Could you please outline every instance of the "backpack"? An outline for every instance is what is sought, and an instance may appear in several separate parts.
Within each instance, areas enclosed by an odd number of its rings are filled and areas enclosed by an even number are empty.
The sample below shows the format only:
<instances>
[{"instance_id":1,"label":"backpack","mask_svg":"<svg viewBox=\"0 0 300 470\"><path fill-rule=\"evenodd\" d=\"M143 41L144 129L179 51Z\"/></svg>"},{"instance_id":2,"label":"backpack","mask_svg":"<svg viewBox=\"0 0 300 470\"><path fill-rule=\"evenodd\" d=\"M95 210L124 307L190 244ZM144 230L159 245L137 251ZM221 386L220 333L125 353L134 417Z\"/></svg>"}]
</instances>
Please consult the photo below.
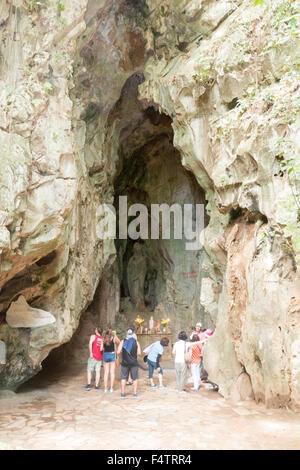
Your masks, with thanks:
<instances>
[{"instance_id":1,"label":"backpack","mask_svg":"<svg viewBox=\"0 0 300 470\"><path fill-rule=\"evenodd\" d=\"M191 363L192 356L192 352L190 349L189 351L185 342L185 349L184 358L186 363L189 364Z\"/></svg>"},{"instance_id":2,"label":"backpack","mask_svg":"<svg viewBox=\"0 0 300 470\"><path fill-rule=\"evenodd\" d=\"M135 358L130 352L129 354L123 346L122 351L122 365L133 366L134 366L138 365L137 360L137 354L136 356L137 348L137 344L136 339L132 347L131 352L134 350L135 352Z\"/></svg>"}]
</instances>

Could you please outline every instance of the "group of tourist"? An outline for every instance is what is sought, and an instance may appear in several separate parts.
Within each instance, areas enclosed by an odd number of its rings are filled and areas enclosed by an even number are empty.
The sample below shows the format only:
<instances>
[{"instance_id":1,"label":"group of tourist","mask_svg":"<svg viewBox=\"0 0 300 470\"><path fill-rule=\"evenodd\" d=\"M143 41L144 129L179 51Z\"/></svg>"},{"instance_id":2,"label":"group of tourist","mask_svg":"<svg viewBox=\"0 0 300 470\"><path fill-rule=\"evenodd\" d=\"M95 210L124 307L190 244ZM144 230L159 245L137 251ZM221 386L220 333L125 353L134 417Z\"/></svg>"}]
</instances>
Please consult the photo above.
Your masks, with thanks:
<instances>
[{"instance_id":1,"label":"group of tourist","mask_svg":"<svg viewBox=\"0 0 300 470\"><path fill-rule=\"evenodd\" d=\"M142 353L140 345L132 328L128 328L125 340L120 340L117 336L115 332L110 329L105 332L103 338L101 328L96 328L95 333L90 337L89 346L90 355L87 366L87 383L85 390L91 390L92 373L95 372L95 389L99 391L100 375L102 363L104 367L104 393L112 393L115 379L115 371L116 363L118 363L120 354L122 354L121 367L121 398L125 398L125 389L126 385L133 385L133 396L137 399L138 373L139 365L138 358ZM187 373L190 368L193 384L192 391L199 391L201 382L204 373L202 356L203 352L203 346L213 333L210 329L203 330L201 323L197 323L195 329L190 336L190 342L187 341L188 337L185 331L181 331L178 336L178 341L173 345L172 354L175 358L175 368L177 388L180 394L186 393L185 386L187 379ZM144 360L148 366L150 383L150 387L163 389L166 388L163 384L163 370L161 364L161 359L165 348L169 343L169 339L163 336L162 339L151 344L143 352L145 353ZM155 384L153 378L155 369L158 373L159 385ZM110 389L107 388L110 375Z\"/></svg>"},{"instance_id":2,"label":"group of tourist","mask_svg":"<svg viewBox=\"0 0 300 470\"><path fill-rule=\"evenodd\" d=\"M121 397L125 398L125 391L126 381L128 385L133 384L134 397L137 398L138 362L138 358L141 354L141 349L133 329L128 328L125 340L120 341L115 332L110 329L106 331L103 338L101 328L96 327L94 334L90 337L89 346L90 355L87 366L87 381L86 390L91 390L91 385L92 373L95 372L95 389L99 391L100 374L102 363L104 367L104 393L112 393L115 379L115 369L118 357L122 352L121 373ZM108 391L108 381L110 375L110 388Z\"/></svg>"},{"instance_id":3,"label":"group of tourist","mask_svg":"<svg viewBox=\"0 0 300 470\"><path fill-rule=\"evenodd\" d=\"M185 387L187 379L187 374L189 367L191 372L193 383L192 391L197 391L200 389L201 381L204 373L203 364L203 346L213 333L211 329L204 330L200 322L199 322L190 336L191 342L187 341L188 337L185 331L181 331L178 336L178 341L173 345L172 354L175 358L175 365L176 381L178 390L181 394L186 393ZM148 355L147 359L149 370L150 386L154 388L156 386L153 381L153 370L157 368L159 380L159 387L164 388L162 381L162 376L163 372L160 363L160 359L163 353L163 347L168 345L169 341L167 338L162 338L162 340L152 344L145 351Z\"/></svg>"}]
</instances>

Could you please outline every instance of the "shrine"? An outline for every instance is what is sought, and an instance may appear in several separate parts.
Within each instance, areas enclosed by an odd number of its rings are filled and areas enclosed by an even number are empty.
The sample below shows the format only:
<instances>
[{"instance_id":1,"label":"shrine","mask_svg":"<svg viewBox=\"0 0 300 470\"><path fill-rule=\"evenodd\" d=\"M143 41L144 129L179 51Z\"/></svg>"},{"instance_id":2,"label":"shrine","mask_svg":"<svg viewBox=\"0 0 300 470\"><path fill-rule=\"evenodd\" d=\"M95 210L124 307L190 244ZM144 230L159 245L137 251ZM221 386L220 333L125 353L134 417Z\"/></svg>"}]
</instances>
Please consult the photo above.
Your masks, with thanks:
<instances>
[{"instance_id":1,"label":"shrine","mask_svg":"<svg viewBox=\"0 0 300 470\"><path fill-rule=\"evenodd\" d=\"M169 344L164 348L164 352L162 360L171 360L172 358L171 351L172 353L172 335L170 326L171 318L162 318L161 320L157 319L155 322L152 315L147 323L138 313L135 322L137 329L136 334L141 347L142 351L151 344L161 340L164 336L169 339Z\"/></svg>"}]
</instances>

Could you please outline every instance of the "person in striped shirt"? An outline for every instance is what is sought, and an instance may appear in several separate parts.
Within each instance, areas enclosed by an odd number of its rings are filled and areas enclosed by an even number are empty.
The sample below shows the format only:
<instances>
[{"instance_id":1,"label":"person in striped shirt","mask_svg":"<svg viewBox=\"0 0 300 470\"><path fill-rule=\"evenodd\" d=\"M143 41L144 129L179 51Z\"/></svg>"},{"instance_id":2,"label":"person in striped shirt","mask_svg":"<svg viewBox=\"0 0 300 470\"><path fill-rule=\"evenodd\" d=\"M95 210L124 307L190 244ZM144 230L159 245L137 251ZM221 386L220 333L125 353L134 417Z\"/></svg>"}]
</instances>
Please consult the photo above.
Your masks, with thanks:
<instances>
[{"instance_id":1,"label":"person in striped shirt","mask_svg":"<svg viewBox=\"0 0 300 470\"><path fill-rule=\"evenodd\" d=\"M201 382L200 373L201 355L203 340L199 342L199 338L197 333L192 336L192 342L190 343L188 348L192 351L190 366L191 364L191 371L194 384L193 388L190 389L197 392L200 388L200 384Z\"/></svg>"}]
</instances>

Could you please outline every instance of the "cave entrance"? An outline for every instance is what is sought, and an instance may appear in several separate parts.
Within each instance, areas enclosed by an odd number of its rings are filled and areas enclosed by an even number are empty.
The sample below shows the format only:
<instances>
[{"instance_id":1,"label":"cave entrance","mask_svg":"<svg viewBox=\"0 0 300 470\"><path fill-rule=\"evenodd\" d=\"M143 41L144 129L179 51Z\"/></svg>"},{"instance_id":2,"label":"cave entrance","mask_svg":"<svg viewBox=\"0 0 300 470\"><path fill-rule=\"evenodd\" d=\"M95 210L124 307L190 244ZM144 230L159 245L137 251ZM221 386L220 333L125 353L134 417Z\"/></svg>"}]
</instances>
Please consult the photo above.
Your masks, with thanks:
<instances>
[{"instance_id":1,"label":"cave entrance","mask_svg":"<svg viewBox=\"0 0 300 470\"><path fill-rule=\"evenodd\" d=\"M114 203L117 215L117 226L119 221L119 197L126 196L128 209L135 204L142 204L148 209L148 238L135 240L129 237L125 239L115 238L116 259L103 276L95 296L94 307L100 314L101 325L115 324L118 331L122 334L128 326L133 323L138 313L145 319L143 326L148 325L151 314L155 321L168 316L171 320L172 333L177 335L180 329L190 329L201 316L200 296L202 273L202 250L187 250L185 235L180 239L174 238L174 228L175 220L172 213L170 219L170 239L162 238L162 218L160 218L160 232L159 239L151 239L151 208L153 204L179 205L184 213L184 204L193 205L192 224L195 229L196 217L196 204L206 205L204 192L197 182L193 174L183 167L179 152L173 145L173 131L170 117L160 113L151 106L143 109L137 98L137 88L141 77L133 76L127 82L122 92L120 100L117 104L119 117L129 108L131 112L130 119L124 120L119 136L119 164L114 181ZM137 217L128 215L128 225ZM205 212L204 226L208 224L208 218ZM117 316L111 315L114 310Z\"/></svg>"},{"instance_id":2,"label":"cave entrance","mask_svg":"<svg viewBox=\"0 0 300 470\"><path fill-rule=\"evenodd\" d=\"M174 239L174 218L172 214L170 220L170 239L160 238L151 240L151 204L178 205L183 208L184 204L206 204L205 195L192 174L182 166L180 154L173 144L173 132L170 118L160 113L149 107L143 113L144 119L134 128L136 147L130 152L129 140L122 138L128 129L122 130L121 141L120 164L114 182L114 201L118 223L119 219L119 196L127 196L127 209L136 204L142 204L147 208L149 221L148 227L149 239L115 238L116 257L102 275L92 303L82 315L78 329L69 342L52 351L43 364L43 369L47 368L48 373L43 373L39 379L33 379L33 384L46 383L53 376L58 374L57 363L61 364L62 374L76 373L85 366L89 338L97 324L104 329L110 326L116 329L118 335L122 337L127 327L133 325L138 313L145 320L143 324L149 326L149 320L152 315L154 322L168 316L171 320L171 330L174 341L181 329L190 331L197 321L201 320L209 327L203 320L205 313L200 304L203 250L186 250L186 237ZM128 216L128 225L134 220L135 216ZM195 211L193 211L193 226L195 226ZM208 222L208 217L205 212L205 226ZM117 222L117 235L120 228ZM70 362L75 367L69 368ZM21 389L27 390L29 385Z\"/></svg>"},{"instance_id":3,"label":"cave entrance","mask_svg":"<svg viewBox=\"0 0 300 470\"><path fill-rule=\"evenodd\" d=\"M129 235L126 239L115 238L116 258L112 257L103 272L92 302L81 316L80 324L71 341L54 350L43 364L43 369L47 368L50 377L53 364L61 363L63 372L70 361L81 368L86 361L86 355L89 338L96 325L104 328L113 327L121 338L124 334L127 327L133 325L138 313L144 320L143 326L149 326L149 320L152 315L154 321L169 317L171 321L171 330L174 341L182 328L189 332L199 319L207 327L211 326L200 303L201 287L203 273L202 268L203 250L186 250L187 240L184 235L178 239L174 237L174 218L172 212L170 219L170 238L162 238L162 216L159 225L160 232L158 240L151 238L151 204L165 204L170 207L177 203L183 210L185 204L191 205L195 208L196 204L206 205L205 194L192 173L182 166L180 153L173 145L173 132L171 118L150 106L142 105L138 99L138 85L144 80L140 74L136 74L128 79L122 90L121 96L109 118L109 128L118 135L118 164L112 181L115 207L117 216L117 235L119 231L119 197L126 196L128 209L135 204L141 204L147 207L149 238L133 240ZM191 227L195 228L196 214L193 208ZM128 226L136 217L128 215ZM204 225L208 225L208 217L205 211ZM111 137L107 131L107 141Z\"/></svg>"}]
</instances>

